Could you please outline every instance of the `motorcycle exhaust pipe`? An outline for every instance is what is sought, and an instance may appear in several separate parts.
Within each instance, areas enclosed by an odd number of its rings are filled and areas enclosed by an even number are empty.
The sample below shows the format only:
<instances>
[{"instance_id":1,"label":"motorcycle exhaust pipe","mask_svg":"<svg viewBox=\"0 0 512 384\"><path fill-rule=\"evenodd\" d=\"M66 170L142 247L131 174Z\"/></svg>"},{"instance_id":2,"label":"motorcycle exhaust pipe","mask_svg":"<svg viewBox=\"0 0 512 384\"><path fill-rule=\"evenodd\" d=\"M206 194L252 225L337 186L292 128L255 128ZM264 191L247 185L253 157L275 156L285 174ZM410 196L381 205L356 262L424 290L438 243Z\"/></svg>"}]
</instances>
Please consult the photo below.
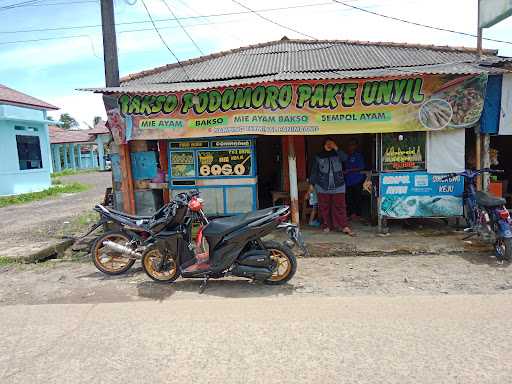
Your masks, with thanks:
<instances>
[{"instance_id":1,"label":"motorcycle exhaust pipe","mask_svg":"<svg viewBox=\"0 0 512 384\"><path fill-rule=\"evenodd\" d=\"M120 253L134 259L141 259L143 255L139 253L126 246L114 242L109 240L105 240L102 244L107 248L115 252Z\"/></svg>"}]
</instances>

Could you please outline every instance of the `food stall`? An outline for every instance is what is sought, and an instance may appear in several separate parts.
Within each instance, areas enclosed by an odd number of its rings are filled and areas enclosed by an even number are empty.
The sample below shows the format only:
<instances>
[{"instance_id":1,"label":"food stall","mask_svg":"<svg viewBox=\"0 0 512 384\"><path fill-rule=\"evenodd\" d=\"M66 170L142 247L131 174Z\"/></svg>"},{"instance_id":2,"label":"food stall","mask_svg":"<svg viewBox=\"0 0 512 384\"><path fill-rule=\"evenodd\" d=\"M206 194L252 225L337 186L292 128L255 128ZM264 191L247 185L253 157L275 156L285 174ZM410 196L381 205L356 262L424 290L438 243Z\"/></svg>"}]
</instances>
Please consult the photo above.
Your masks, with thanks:
<instances>
[{"instance_id":1,"label":"food stall","mask_svg":"<svg viewBox=\"0 0 512 384\"><path fill-rule=\"evenodd\" d=\"M434 55L453 55L452 62L431 66L419 65L406 67L397 62L396 69L367 62L370 56L357 58L370 68L356 72L348 63L345 72L312 72L308 69L281 76L245 76L249 69L241 65L239 75L230 72L230 66L220 75L208 72L211 68L208 63L218 57L227 62L250 54L252 46L199 59L186 65L204 66L205 75L196 75L201 81L171 80L181 76L182 67L171 65L131 76L120 87L91 89L102 93L114 141L119 147L120 180L118 205L129 211L136 212L134 176L140 174L131 156L140 143L154 143L156 166L165 176L164 182L153 183L153 188L161 190L163 203L179 191L194 188L203 191L209 214L222 215L244 212L260 207L258 187L262 174L279 177L279 192L289 196L294 221L299 222L300 196L307 184L308 166L321 138L335 134L341 143L344 135L363 135L372 146L371 168L376 210L380 218L445 217L462 215L462 179L442 180L443 175L463 170L465 166L465 131L479 125L490 68L470 62L472 57L466 49L404 46L399 48L428 61ZM288 65L293 67L304 49L318 49L315 42L273 42L261 46L285 45L289 56ZM328 54L331 47L343 45L345 49L376 49L371 43L333 42L317 54ZM390 56L396 45L379 44ZM261 137L276 137L281 145L265 140ZM270 53L261 53L262 60L269 60ZM294 51L296 43L302 50ZM268 171L279 167L279 172ZM342 63L343 55L336 58ZM445 60L443 56L434 60Z\"/></svg>"}]
</instances>

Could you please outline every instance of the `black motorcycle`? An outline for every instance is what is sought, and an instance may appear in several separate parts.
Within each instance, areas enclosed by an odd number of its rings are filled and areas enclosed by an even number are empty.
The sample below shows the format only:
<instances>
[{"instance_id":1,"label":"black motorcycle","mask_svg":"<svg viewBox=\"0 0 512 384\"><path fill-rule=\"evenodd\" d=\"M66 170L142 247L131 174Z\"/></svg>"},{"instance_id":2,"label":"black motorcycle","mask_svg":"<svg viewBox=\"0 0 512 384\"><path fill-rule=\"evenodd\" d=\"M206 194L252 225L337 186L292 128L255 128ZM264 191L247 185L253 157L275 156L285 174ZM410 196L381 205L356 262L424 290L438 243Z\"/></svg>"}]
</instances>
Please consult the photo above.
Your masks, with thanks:
<instances>
[{"instance_id":1,"label":"black motorcycle","mask_svg":"<svg viewBox=\"0 0 512 384\"><path fill-rule=\"evenodd\" d=\"M218 278L231 275L264 281L269 284L282 284L291 279L296 271L296 259L290 247L298 245L307 256L308 252L297 226L286 222L290 214L289 207L285 206L274 207L236 216L216 219L209 221L203 211L203 202L198 191L177 194L171 203L165 205L152 216L134 216L98 205L94 208L100 215L100 220L85 236L104 225L114 225L117 229L106 232L95 241L91 249L92 260L99 270L110 275L117 275L126 272L138 259L142 259L143 270L153 279L162 282L171 282L177 279L180 275L186 278L203 278L205 286L209 278ZM283 245L273 241L262 242L262 238L277 229L285 230L288 234L289 239ZM194 223L199 223L199 229L195 227Z\"/></svg>"},{"instance_id":2,"label":"black motorcycle","mask_svg":"<svg viewBox=\"0 0 512 384\"><path fill-rule=\"evenodd\" d=\"M137 216L131 215L99 205L95 206L94 210L99 213L100 219L83 237L88 235L100 227L111 228L96 239L91 248L91 255L94 265L102 272L109 275L118 275L124 273L130 269L137 259L142 259L142 254L148 246L154 243L156 236L160 235L164 237L179 233L186 239L190 241L191 229L195 216L190 213L188 206L172 201L162 207L152 216Z\"/></svg>"},{"instance_id":3,"label":"black motorcycle","mask_svg":"<svg viewBox=\"0 0 512 384\"><path fill-rule=\"evenodd\" d=\"M181 231L177 228L171 233L164 231L157 233L149 243L153 243L143 252L142 264L145 271L153 280L164 282L174 282L180 275L185 278L202 278L201 292L206 286L208 279L229 276L243 277L274 285L283 284L290 280L296 272L297 262L291 246L297 245L304 253L309 254L297 225L286 222L291 212L288 206L273 207L235 216L216 219L209 221L203 211L203 202L196 193L185 193L177 196L176 202L182 207L186 205L189 211L200 220L201 226L195 235L195 241L191 241L191 233L183 227ZM290 239L283 244L273 241L263 241L261 238L279 229L286 230Z\"/></svg>"}]
</instances>

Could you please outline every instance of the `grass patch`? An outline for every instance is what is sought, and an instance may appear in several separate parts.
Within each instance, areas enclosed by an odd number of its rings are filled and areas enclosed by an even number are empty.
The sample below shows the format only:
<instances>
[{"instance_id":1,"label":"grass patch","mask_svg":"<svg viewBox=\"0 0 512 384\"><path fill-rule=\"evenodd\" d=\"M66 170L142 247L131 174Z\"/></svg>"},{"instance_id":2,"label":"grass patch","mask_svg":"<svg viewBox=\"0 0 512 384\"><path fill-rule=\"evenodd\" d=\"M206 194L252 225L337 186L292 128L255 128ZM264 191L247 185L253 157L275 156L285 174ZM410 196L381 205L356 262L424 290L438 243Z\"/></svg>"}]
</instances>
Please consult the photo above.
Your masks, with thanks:
<instances>
[{"instance_id":1,"label":"grass patch","mask_svg":"<svg viewBox=\"0 0 512 384\"><path fill-rule=\"evenodd\" d=\"M53 197L57 196L63 193L75 193L82 192L88 190L90 186L80 183L75 182L73 183L61 185L62 184L54 185L47 189L39 192L34 192L23 194L11 196L0 197L0 208L8 206L17 204L21 204Z\"/></svg>"},{"instance_id":2,"label":"grass patch","mask_svg":"<svg viewBox=\"0 0 512 384\"><path fill-rule=\"evenodd\" d=\"M89 169L66 169L59 172L55 172L51 174L51 178L56 178L64 176L68 176L78 174L88 173L97 172L101 170L98 168L91 168Z\"/></svg>"},{"instance_id":3,"label":"grass patch","mask_svg":"<svg viewBox=\"0 0 512 384\"><path fill-rule=\"evenodd\" d=\"M18 263L18 262L15 258L5 257L4 256L0 256L0 267L9 265Z\"/></svg>"},{"instance_id":4,"label":"grass patch","mask_svg":"<svg viewBox=\"0 0 512 384\"><path fill-rule=\"evenodd\" d=\"M85 233L89 228L99 220L99 214L91 209L90 211L81 214L73 217L68 221L64 222L56 233L56 237L72 236L70 237L81 235ZM100 230L98 228L98 233Z\"/></svg>"}]
</instances>

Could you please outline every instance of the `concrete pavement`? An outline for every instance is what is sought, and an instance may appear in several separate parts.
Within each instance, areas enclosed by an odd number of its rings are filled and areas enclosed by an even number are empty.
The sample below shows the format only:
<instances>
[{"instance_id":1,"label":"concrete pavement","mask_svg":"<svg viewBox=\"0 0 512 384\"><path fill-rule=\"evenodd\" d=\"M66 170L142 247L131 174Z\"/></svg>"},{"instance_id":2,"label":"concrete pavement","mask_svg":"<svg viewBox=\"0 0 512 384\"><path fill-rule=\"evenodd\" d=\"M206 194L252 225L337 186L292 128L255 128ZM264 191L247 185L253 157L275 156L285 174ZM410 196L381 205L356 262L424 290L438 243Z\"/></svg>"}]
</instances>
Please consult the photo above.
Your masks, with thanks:
<instances>
[{"instance_id":1,"label":"concrete pavement","mask_svg":"<svg viewBox=\"0 0 512 384\"><path fill-rule=\"evenodd\" d=\"M510 326L512 315L512 295L503 294L484 296L421 296L324 298L320 297L302 298L285 297L273 298L145 301L120 303L0 306L0 383L292 383L512 383L512 330Z\"/></svg>"}]
</instances>

